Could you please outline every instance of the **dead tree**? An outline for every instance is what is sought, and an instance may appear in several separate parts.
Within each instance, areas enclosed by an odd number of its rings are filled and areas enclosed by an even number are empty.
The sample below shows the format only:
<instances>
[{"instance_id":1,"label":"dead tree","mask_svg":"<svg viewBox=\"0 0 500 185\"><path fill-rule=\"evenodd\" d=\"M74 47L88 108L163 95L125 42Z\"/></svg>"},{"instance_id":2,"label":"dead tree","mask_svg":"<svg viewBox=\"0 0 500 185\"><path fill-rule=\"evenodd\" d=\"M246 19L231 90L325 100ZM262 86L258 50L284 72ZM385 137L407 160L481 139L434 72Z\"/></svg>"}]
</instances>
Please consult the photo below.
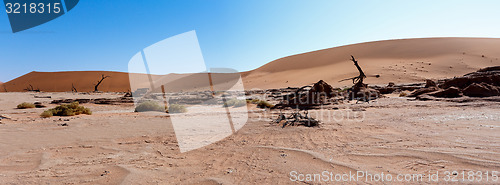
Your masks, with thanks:
<instances>
[{"instance_id":1,"label":"dead tree","mask_svg":"<svg viewBox=\"0 0 500 185\"><path fill-rule=\"evenodd\" d=\"M29 92L39 92L41 91L37 88L38 89L34 89L34 88L30 83L29 86L25 89L23 89Z\"/></svg>"},{"instance_id":2,"label":"dead tree","mask_svg":"<svg viewBox=\"0 0 500 185\"><path fill-rule=\"evenodd\" d=\"M363 80L367 77L359 65L357 60L355 60L354 56L351 55L351 59L359 72L359 75L355 77L345 79L338 81L340 82L348 80L352 80L354 85L360 87L363 85ZM372 75L369 77L374 77L378 78L381 76L379 75Z\"/></svg>"},{"instance_id":3,"label":"dead tree","mask_svg":"<svg viewBox=\"0 0 500 185\"><path fill-rule=\"evenodd\" d=\"M358 76L341 80L340 82L347 80L352 80L354 85L352 87L349 91L349 99L358 99L358 101L361 99L367 102L371 99L375 99L378 98L378 91L372 91L368 89L367 84L362 83L366 77L367 79L367 77L359 65L357 60L351 54L351 61L352 61L359 72ZM380 75L373 75L373 77L380 77Z\"/></svg>"},{"instance_id":4,"label":"dead tree","mask_svg":"<svg viewBox=\"0 0 500 185\"><path fill-rule=\"evenodd\" d=\"M320 121L308 116L308 111L306 111L302 114L301 114L298 109L296 112L292 112L290 116L286 117L280 110L280 113L277 119L272 121L274 123L280 124L283 120L284 122L282 128L289 126L303 125L307 127L310 127L319 126Z\"/></svg>"},{"instance_id":5,"label":"dead tree","mask_svg":"<svg viewBox=\"0 0 500 185\"><path fill-rule=\"evenodd\" d=\"M94 92L98 92L99 91L98 88L105 79L111 77L109 76L105 76L103 73L102 76L100 80L99 80L97 84L95 84L95 88Z\"/></svg>"},{"instance_id":6,"label":"dead tree","mask_svg":"<svg viewBox=\"0 0 500 185\"><path fill-rule=\"evenodd\" d=\"M366 77L365 73L363 71L359 65L357 60L355 60L354 56L351 55L351 59L359 72L359 75L355 77L345 79L338 81L340 82L348 80L352 80L355 85L353 86L361 87L363 85L363 81Z\"/></svg>"},{"instance_id":7,"label":"dead tree","mask_svg":"<svg viewBox=\"0 0 500 185\"><path fill-rule=\"evenodd\" d=\"M73 82L72 84L72 92L78 92L76 88L75 89Z\"/></svg>"}]
</instances>

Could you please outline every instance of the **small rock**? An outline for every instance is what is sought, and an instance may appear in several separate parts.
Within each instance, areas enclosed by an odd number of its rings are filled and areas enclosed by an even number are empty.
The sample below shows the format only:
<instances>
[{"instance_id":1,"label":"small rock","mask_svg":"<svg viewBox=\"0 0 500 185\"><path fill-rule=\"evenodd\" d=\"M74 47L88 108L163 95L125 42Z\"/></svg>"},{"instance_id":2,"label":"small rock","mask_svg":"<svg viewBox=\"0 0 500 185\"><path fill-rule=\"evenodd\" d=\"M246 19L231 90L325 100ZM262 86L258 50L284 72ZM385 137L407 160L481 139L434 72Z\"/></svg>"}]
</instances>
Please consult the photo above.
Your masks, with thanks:
<instances>
[{"instance_id":1,"label":"small rock","mask_svg":"<svg viewBox=\"0 0 500 185\"><path fill-rule=\"evenodd\" d=\"M106 175L110 173L109 171L105 171L99 176L103 176Z\"/></svg>"}]
</instances>

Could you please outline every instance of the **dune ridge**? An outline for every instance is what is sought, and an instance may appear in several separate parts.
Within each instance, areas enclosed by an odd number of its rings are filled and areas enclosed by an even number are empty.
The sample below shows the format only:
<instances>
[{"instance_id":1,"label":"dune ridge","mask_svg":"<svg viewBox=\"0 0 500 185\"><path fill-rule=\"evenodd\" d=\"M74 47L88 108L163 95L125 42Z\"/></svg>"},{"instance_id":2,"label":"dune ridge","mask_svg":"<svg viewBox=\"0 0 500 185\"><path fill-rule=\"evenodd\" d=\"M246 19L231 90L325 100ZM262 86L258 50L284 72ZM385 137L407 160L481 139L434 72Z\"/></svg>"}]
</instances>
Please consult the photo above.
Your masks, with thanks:
<instances>
[{"instance_id":1,"label":"dune ridge","mask_svg":"<svg viewBox=\"0 0 500 185\"><path fill-rule=\"evenodd\" d=\"M256 69L241 73L245 89L263 89L304 86L322 80L334 86L339 87L351 85L350 81L339 82L339 80L352 77L357 75L357 71L350 60L350 55L354 55L368 76L380 75L380 78L370 77L366 79L366 83L375 84L421 82L426 79L450 78L472 72L484 67L500 65L500 54L497 50L500 46L500 39L494 38L421 38L417 39L404 39L369 42L336 47L284 57L270 62ZM100 91L117 92L125 92L130 90L129 75L125 72L91 71L43 72L34 71L0 85L0 91L21 92L31 84L35 89L48 92L62 92L71 91L72 83L79 92L88 92L94 90L94 85L100 78L102 74L112 76L105 80L99 89ZM196 76L186 78L182 83L174 81L190 74L170 74L174 80L171 80L177 90L182 89L197 90L207 89Z\"/></svg>"},{"instance_id":2,"label":"dune ridge","mask_svg":"<svg viewBox=\"0 0 500 185\"><path fill-rule=\"evenodd\" d=\"M350 60L350 55L354 55L367 75L381 75L381 78L367 78L366 83L385 84L389 82L402 83L420 81L425 79L448 78L465 74L481 68L500 64L500 54L496 51L500 44L500 39L494 38L422 38L418 39L404 39L379 41L355 44L325 49L281 58L264 65L254 70L242 73L245 78L244 82L247 88L271 88L306 85L321 80L336 86L342 86L351 85L352 82L346 81L339 84L339 80L355 76L358 72Z\"/></svg>"}]
</instances>

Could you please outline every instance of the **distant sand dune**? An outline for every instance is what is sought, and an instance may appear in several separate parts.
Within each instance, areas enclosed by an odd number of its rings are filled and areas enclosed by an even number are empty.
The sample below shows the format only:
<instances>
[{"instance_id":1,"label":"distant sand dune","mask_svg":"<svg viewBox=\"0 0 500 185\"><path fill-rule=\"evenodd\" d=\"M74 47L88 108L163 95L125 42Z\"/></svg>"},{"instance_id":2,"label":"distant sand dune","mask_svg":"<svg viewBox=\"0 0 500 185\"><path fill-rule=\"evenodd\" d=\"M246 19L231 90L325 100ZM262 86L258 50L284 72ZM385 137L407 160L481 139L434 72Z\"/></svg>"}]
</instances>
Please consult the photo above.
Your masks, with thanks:
<instances>
[{"instance_id":1,"label":"distant sand dune","mask_svg":"<svg viewBox=\"0 0 500 185\"><path fill-rule=\"evenodd\" d=\"M458 76L471 72L483 67L496 65L500 64L498 48L500 47L500 39L490 38L427 38L423 39L408 39L380 41L356 44L332 48L295 55L278 59L254 70L243 73L245 88L272 88L304 85L315 82L321 79L336 86L349 85L353 82L346 81L338 84L339 80L355 76L358 72L350 60L350 55L354 55L367 75L381 74L381 78L368 78L366 82L385 84L389 82L409 82L420 81L427 78L444 78Z\"/></svg>"},{"instance_id":2,"label":"distant sand dune","mask_svg":"<svg viewBox=\"0 0 500 185\"><path fill-rule=\"evenodd\" d=\"M370 42L337 47L295 55L278 59L253 70L241 73L243 78L243 82L246 89L258 88L262 89L300 86L310 84L322 80L337 87L351 85L352 82L346 81L340 83L339 80L352 77L358 74L350 59L350 55L354 55L367 75L381 75L380 79L371 77L366 80L367 83L376 84L385 84L389 82L401 83L421 81L425 79L448 78L465 74L487 66L500 65L500 51L500 39L492 38L426 38L424 39L407 39ZM58 91L71 91L72 83L78 91L83 92L94 91L94 84L100 79L101 73L112 77L105 80L98 90L102 91L123 92L130 90L129 74L121 72L83 71L76 72L32 72L0 85L0 92L6 91L15 92L24 91L30 84L36 89L49 92ZM169 83L168 88L174 90L207 90L206 83L198 77L204 77L204 74L194 75L173 74L165 78L154 78ZM186 77L182 80L177 80Z\"/></svg>"},{"instance_id":3,"label":"distant sand dune","mask_svg":"<svg viewBox=\"0 0 500 185\"><path fill-rule=\"evenodd\" d=\"M10 81L2 85L10 92L22 92L31 84L34 89L40 89L41 91L52 92L64 92L71 91L73 83L78 92L88 92L94 90L94 86L101 77L102 74L107 75L112 77L104 80L99 89L101 91L124 92L128 91L130 89L128 73L103 71L79 71L57 72L36 72L34 71ZM3 86L0 91L4 91Z\"/></svg>"}]
</instances>

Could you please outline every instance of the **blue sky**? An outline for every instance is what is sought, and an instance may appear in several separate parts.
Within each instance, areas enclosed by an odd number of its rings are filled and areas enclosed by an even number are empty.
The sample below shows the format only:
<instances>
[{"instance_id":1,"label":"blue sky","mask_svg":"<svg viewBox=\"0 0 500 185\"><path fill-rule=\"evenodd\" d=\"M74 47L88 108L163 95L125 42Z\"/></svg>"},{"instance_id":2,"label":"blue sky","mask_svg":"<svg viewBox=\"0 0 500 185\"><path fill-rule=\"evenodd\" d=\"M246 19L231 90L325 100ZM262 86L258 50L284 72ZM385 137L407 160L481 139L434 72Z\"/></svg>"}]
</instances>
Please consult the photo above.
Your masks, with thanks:
<instances>
[{"instance_id":1,"label":"blue sky","mask_svg":"<svg viewBox=\"0 0 500 185\"><path fill-rule=\"evenodd\" d=\"M127 64L132 56L146 47L159 41L181 33L196 30L202 53L208 68L224 67L244 71L253 69L278 58L300 53L355 43L389 39L435 37L500 37L500 1L461 1L457 0L443 1L358 1L255 0L250 1L238 0L171 0L158 1L130 0L81 0L75 8L63 16L37 27L17 33L12 33L4 6L0 10L0 81L8 81L31 71L109 70L114 71L127 71Z\"/></svg>"}]
</instances>

